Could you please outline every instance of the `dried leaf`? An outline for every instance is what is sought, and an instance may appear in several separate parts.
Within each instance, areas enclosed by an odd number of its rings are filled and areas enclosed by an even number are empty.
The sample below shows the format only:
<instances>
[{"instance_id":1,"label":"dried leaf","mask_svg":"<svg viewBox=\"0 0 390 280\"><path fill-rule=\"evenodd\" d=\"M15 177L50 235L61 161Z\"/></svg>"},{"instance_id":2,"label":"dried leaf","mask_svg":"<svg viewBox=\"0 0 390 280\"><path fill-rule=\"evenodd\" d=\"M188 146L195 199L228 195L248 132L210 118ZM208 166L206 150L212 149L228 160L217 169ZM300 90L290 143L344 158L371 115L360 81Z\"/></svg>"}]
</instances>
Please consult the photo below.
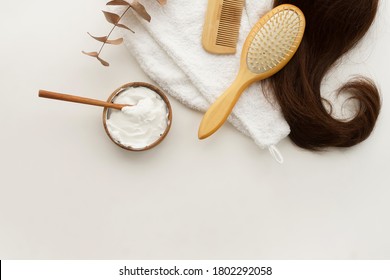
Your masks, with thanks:
<instances>
[{"instance_id":1,"label":"dried leaf","mask_svg":"<svg viewBox=\"0 0 390 280\"><path fill-rule=\"evenodd\" d=\"M167 2L167 0L157 0L161 5L165 5Z\"/></svg>"},{"instance_id":2,"label":"dried leaf","mask_svg":"<svg viewBox=\"0 0 390 280\"><path fill-rule=\"evenodd\" d=\"M98 56L96 58L100 61L102 65L108 67L109 65L109 63L102 59Z\"/></svg>"},{"instance_id":3,"label":"dried leaf","mask_svg":"<svg viewBox=\"0 0 390 280\"><path fill-rule=\"evenodd\" d=\"M111 39L106 41L107 44L118 45L122 44L123 42L123 38L120 38L116 39Z\"/></svg>"},{"instance_id":4,"label":"dried leaf","mask_svg":"<svg viewBox=\"0 0 390 280\"><path fill-rule=\"evenodd\" d=\"M125 25L121 24L117 24L117 27L123 28L128 30L132 32L132 33L136 33L134 31Z\"/></svg>"},{"instance_id":5,"label":"dried leaf","mask_svg":"<svg viewBox=\"0 0 390 280\"><path fill-rule=\"evenodd\" d=\"M96 52L88 52L82 51L83 54L93 57L98 57L98 53Z\"/></svg>"},{"instance_id":6,"label":"dried leaf","mask_svg":"<svg viewBox=\"0 0 390 280\"><path fill-rule=\"evenodd\" d=\"M105 5L117 5L128 6L131 4L126 1L120 0L114 0L109 2Z\"/></svg>"},{"instance_id":7,"label":"dried leaf","mask_svg":"<svg viewBox=\"0 0 390 280\"><path fill-rule=\"evenodd\" d=\"M114 24L114 25L118 23L120 19L120 16L114 13L109 12L105 11L101 11L104 13L106 20L110 23Z\"/></svg>"},{"instance_id":8,"label":"dried leaf","mask_svg":"<svg viewBox=\"0 0 390 280\"><path fill-rule=\"evenodd\" d=\"M147 21L150 22L151 18L151 17L147 12L145 8L142 4L137 1L135 1L130 5L133 10L140 16Z\"/></svg>"},{"instance_id":9,"label":"dried leaf","mask_svg":"<svg viewBox=\"0 0 390 280\"><path fill-rule=\"evenodd\" d=\"M87 34L96 40L100 42L104 42L102 43L106 42L106 41L108 37L107 36L99 37L91 35L88 31Z\"/></svg>"},{"instance_id":10,"label":"dried leaf","mask_svg":"<svg viewBox=\"0 0 390 280\"><path fill-rule=\"evenodd\" d=\"M109 63L99 57L99 54L96 52L88 52L82 51L83 54L93 57L97 58L101 63L101 64L105 66L109 66Z\"/></svg>"},{"instance_id":11,"label":"dried leaf","mask_svg":"<svg viewBox=\"0 0 390 280\"><path fill-rule=\"evenodd\" d=\"M99 37L91 35L88 31L88 35L89 35L96 40L100 42L101 42L114 45L118 45L122 43L123 42L123 38L121 38L109 40L107 36Z\"/></svg>"}]
</instances>

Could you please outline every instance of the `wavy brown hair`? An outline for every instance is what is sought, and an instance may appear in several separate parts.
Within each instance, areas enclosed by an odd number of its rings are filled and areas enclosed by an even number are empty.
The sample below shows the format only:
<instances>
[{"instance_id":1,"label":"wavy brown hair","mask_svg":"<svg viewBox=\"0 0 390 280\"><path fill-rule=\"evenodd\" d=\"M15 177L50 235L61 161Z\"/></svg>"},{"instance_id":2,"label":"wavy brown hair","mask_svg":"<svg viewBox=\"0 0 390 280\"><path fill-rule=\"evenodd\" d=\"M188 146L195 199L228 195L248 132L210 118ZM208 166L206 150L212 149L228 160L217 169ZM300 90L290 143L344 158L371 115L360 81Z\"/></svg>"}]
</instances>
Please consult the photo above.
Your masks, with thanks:
<instances>
[{"instance_id":1,"label":"wavy brown hair","mask_svg":"<svg viewBox=\"0 0 390 280\"><path fill-rule=\"evenodd\" d=\"M297 0L293 1L275 0L274 6L287 3L292 4L300 8L305 15L307 24L304 37L298 51L285 68L266 81L265 91L270 88L274 93L284 116L291 129L290 137L295 144L305 149L318 150L328 147L350 147L366 139L372 131L378 117L381 105L380 95L376 86L370 79L363 77L357 77L347 82L338 90L338 94L349 94L348 99L358 100L358 107L354 116L347 120L334 119L331 114L331 103L321 97L321 83L325 75L340 57L353 48L366 33L375 18L378 6L378 0Z\"/></svg>"}]
</instances>

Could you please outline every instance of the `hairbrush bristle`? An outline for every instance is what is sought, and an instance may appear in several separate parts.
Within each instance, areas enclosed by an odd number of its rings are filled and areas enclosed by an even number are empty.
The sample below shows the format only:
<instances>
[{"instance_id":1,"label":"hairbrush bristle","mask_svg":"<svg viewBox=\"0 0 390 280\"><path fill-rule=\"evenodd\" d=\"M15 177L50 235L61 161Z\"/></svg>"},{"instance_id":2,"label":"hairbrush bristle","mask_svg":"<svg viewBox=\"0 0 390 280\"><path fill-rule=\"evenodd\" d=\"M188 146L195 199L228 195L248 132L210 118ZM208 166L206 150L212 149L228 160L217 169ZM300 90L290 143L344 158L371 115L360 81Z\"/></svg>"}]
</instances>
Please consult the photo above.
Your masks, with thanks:
<instances>
[{"instance_id":1,"label":"hairbrush bristle","mask_svg":"<svg viewBox=\"0 0 390 280\"><path fill-rule=\"evenodd\" d=\"M244 5L244 0L222 0L221 14L218 27L216 41L216 45L228 47L235 48L237 43L241 21L243 7Z\"/></svg>"},{"instance_id":2,"label":"hairbrush bristle","mask_svg":"<svg viewBox=\"0 0 390 280\"><path fill-rule=\"evenodd\" d=\"M248 50L247 59L247 65L250 71L257 74L266 72L275 67L281 62L294 54L296 49L300 42L300 40L297 41L298 35L303 35L299 32L303 32L301 26L303 23L300 15L294 9L282 8L284 9L277 10L264 21L257 24L252 30L250 35L249 35L252 40Z\"/></svg>"}]
</instances>

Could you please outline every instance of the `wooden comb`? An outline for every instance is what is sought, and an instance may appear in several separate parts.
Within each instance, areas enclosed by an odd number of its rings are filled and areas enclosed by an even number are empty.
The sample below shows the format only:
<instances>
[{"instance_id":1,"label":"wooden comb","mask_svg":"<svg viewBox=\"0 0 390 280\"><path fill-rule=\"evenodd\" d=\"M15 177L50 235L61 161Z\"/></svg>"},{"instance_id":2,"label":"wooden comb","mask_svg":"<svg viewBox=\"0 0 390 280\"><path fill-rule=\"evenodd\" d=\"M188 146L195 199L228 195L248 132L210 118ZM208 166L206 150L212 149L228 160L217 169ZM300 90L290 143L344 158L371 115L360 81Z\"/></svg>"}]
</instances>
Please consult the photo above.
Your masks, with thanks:
<instances>
[{"instance_id":1,"label":"wooden comb","mask_svg":"<svg viewBox=\"0 0 390 280\"><path fill-rule=\"evenodd\" d=\"M214 54L233 54L236 52L236 48L240 27L243 8L245 0L209 0L205 20L202 39L203 48L207 51Z\"/></svg>"}]
</instances>

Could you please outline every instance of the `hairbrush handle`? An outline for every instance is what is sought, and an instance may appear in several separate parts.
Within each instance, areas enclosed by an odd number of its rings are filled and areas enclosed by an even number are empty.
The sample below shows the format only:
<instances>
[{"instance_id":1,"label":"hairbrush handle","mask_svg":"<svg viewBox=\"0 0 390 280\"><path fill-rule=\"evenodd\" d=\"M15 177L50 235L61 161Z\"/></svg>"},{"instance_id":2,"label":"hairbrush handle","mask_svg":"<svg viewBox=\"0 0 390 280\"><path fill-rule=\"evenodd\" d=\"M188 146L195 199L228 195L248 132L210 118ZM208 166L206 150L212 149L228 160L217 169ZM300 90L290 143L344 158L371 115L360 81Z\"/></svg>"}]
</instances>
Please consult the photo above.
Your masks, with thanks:
<instances>
[{"instance_id":1,"label":"hairbrush handle","mask_svg":"<svg viewBox=\"0 0 390 280\"><path fill-rule=\"evenodd\" d=\"M236 79L228 89L220 96L217 99L209 108L203 117L199 127L198 134L198 139L204 139L208 137L218 130L225 122L232 111L236 103L243 92L253 81L250 79L244 79L245 75L246 74L240 73Z\"/></svg>"}]
</instances>

